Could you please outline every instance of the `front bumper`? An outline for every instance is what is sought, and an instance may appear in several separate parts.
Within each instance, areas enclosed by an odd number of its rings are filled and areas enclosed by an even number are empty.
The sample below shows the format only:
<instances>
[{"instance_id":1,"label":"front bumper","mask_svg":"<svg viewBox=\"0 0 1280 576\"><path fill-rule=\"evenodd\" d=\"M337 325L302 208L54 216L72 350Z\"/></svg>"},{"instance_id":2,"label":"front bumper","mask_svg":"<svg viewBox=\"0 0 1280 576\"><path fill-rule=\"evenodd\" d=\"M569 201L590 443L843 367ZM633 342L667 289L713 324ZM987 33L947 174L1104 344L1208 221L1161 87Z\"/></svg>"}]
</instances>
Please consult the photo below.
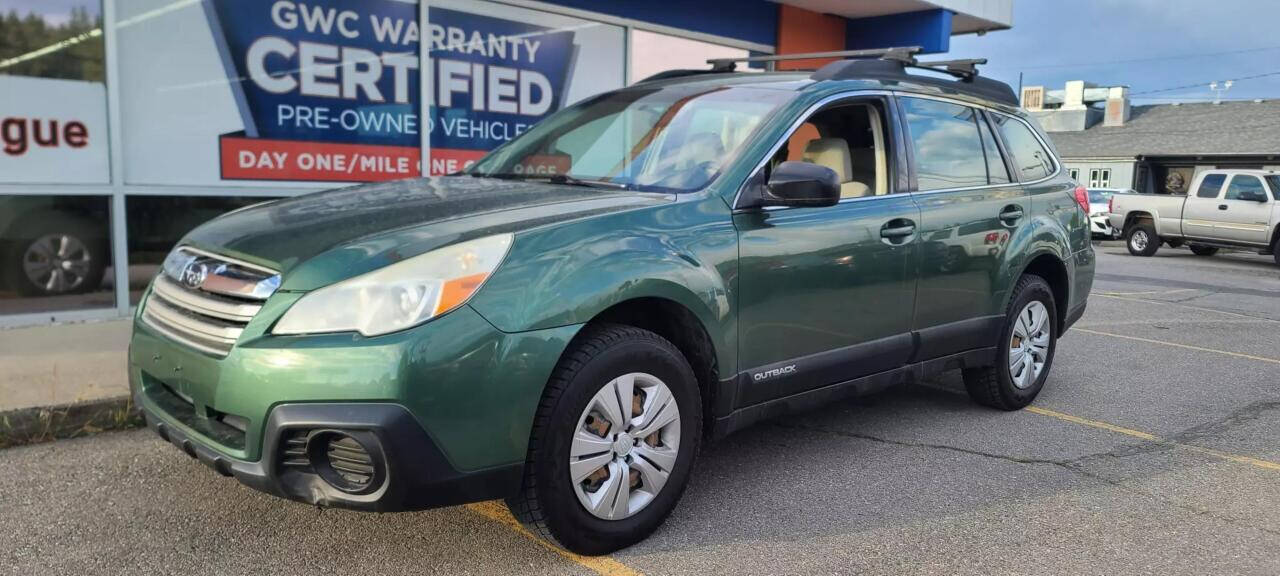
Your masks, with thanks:
<instances>
[{"instance_id":1,"label":"front bumper","mask_svg":"<svg viewBox=\"0 0 1280 576\"><path fill-rule=\"evenodd\" d=\"M1115 238L1119 235L1118 231L1112 227L1108 215L1103 214L1090 217L1090 228L1091 234L1096 236L1101 235L1111 238Z\"/></svg>"},{"instance_id":2,"label":"front bumper","mask_svg":"<svg viewBox=\"0 0 1280 576\"><path fill-rule=\"evenodd\" d=\"M508 465L480 471L462 472L455 470L435 444L404 407L393 404L284 404L273 409L267 424L262 458L255 462L236 459L219 452L155 410L144 407L147 425L161 437L224 476L234 477L246 486L277 496L317 505L383 512L421 509L504 497L518 489L521 470L520 465ZM359 493L350 493L327 483L320 474L283 465L280 456L286 435L292 431L334 430L366 434L367 447L382 471L375 484Z\"/></svg>"},{"instance_id":3,"label":"front bumper","mask_svg":"<svg viewBox=\"0 0 1280 576\"><path fill-rule=\"evenodd\" d=\"M314 504L380 511L415 509L495 497L511 493L526 455L532 422L545 385L563 349L581 326L574 325L513 334L500 332L469 307L465 307L411 330L374 338L347 334L277 337L249 329L225 358L205 354L168 339L142 322L135 322L129 355L129 377L135 399L153 429L188 454L258 490ZM387 486L355 495L339 490L316 474L303 477L283 466L285 436L295 429L327 429L362 436L382 458Z\"/></svg>"}]
</instances>

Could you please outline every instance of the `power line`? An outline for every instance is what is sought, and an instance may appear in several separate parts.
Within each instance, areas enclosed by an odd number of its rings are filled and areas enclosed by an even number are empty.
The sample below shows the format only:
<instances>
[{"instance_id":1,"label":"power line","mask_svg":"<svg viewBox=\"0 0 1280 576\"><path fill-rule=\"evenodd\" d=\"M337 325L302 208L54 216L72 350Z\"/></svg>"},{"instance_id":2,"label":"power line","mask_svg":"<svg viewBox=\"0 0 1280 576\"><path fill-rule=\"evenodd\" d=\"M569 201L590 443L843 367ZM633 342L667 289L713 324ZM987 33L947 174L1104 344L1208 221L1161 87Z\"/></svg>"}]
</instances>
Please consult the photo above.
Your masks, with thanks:
<instances>
[{"instance_id":1,"label":"power line","mask_svg":"<svg viewBox=\"0 0 1280 576\"><path fill-rule=\"evenodd\" d=\"M1130 93L1130 96L1134 96L1146 94L1162 93L1194 88L1202 88L1208 86L1208 81L1194 83L1164 88L1140 91ZM1264 73L1228 79L1226 81L1237 82L1262 78L1280 75L1280 71L1273 71Z\"/></svg>"}]
</instances>

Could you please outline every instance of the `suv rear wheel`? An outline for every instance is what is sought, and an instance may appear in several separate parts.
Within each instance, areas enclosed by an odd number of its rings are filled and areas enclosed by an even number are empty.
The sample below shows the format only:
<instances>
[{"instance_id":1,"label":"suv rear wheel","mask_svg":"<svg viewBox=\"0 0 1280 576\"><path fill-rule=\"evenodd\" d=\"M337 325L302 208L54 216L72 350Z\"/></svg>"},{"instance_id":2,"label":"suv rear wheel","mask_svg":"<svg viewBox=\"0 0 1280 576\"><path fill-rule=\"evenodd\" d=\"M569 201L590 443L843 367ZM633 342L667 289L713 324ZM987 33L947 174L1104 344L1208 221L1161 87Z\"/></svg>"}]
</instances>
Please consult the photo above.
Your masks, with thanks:
<instances>
[{"instance_id":1,"label":"suv rear wheel","mask_svg":"<svg viewBox=\"0 0 1280 576\"><path fill-rule=\"evenodd\" d=\"M1153 226L1149 223L1145 222L1139 222L1130 226L1127 232L1126 246L1132 255L1148 257L1154 255L1158 249L1161 241Z\"/></svg>"},{"instance_id":2,"label":"suv rear wheel","mask_svg":"<svg viewBox=\"0 0 1280 576\"><path fill-rule=\"evenodd\" d=\"M680 351L659 335L627 325L589 326L565 354L549 382L534 423L521 492L506 501L513 514L533 532L580 554L604 554L635 543L647 537L662 523L680 499L699 448L702 427L699 391L694 373Z\"/></svg>"},{"instance_id":3,"label":"suv rear wheel","mask_svg":"<svg viewBox=\"0 0 1280 576\"><path fill-rule=\"evenodd\" d=\"M1051 367L1056 347L1057 321L1056 303L1050 286L1040 276L1026 275L1021 278L1015 287L1006 315L1006 323L997 345L998 357L995 366L965 369L962 374L967 391L973 400L982 405L1003 410L1016 410L1030 404L1042 389Z\"/></svg>"}]
</instances>

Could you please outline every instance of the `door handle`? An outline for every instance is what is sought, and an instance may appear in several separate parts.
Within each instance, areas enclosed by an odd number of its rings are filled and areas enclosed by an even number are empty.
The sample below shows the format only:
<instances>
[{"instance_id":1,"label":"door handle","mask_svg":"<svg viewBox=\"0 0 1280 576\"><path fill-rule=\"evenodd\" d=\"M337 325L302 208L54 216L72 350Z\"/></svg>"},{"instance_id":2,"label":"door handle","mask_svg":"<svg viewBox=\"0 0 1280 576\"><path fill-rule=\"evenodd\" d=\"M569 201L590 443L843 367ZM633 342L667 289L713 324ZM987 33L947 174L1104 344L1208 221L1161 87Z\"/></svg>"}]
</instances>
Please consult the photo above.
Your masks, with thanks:
<instances>
[{"instance_id":1,"label":"door handle","mask_svg":"<svg viewBox=\"0 0 1280 576\"><path fill-rule=\"evenodd\" d=\"M913 221L906 219L894 219L884 224L880 230L880 234L882 238L890 243L901 243L915 234L916 226Z\"/></svg>"},{"instance_id":2,"label":"door handle","mask_svg":"<svg viewBox=\"0 0 1280 576\"><path fill-rule=\"evenodd\" d=\"M1024 216L1024 213L1021 207L1016 205L1010 205L1003 208L999 215L1001 222L1007 225L1012 225Z\"/></svg>"},{"instance_id":3,"label":"door handle","mask_svg":"<svg viewBox=\"0 0 1280 576\"><path fill-rule=\"evenodd\" d=\"M1220 204L1219 206L1218 204L1218 209L1223 211L1228 210L1228 205L1224 204Z\"/></svg>"}]
</instances>

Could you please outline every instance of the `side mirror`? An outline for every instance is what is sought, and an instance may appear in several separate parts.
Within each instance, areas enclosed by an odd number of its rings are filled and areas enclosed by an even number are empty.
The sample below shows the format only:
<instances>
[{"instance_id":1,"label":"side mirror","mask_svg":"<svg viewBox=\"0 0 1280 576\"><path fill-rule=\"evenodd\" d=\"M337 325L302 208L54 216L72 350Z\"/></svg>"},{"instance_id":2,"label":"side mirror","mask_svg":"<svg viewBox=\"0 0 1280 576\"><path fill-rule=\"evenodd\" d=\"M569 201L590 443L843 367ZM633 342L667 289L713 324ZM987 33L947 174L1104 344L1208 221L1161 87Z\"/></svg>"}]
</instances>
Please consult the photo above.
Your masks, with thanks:
<instances>
[{"instance_id":1,"label":"side mirror","mask_svg":"<svg viewBox=\"0 0 1280 576\"><path fill-rule=\"evenodd\" d=\"M824 207L838 203L841 194L839 178L835 171L825 166L804 162L788 161L780 164L773 170L768 181L761 194L761 204L767 206Z\"/></svg>"}]
</instances>

